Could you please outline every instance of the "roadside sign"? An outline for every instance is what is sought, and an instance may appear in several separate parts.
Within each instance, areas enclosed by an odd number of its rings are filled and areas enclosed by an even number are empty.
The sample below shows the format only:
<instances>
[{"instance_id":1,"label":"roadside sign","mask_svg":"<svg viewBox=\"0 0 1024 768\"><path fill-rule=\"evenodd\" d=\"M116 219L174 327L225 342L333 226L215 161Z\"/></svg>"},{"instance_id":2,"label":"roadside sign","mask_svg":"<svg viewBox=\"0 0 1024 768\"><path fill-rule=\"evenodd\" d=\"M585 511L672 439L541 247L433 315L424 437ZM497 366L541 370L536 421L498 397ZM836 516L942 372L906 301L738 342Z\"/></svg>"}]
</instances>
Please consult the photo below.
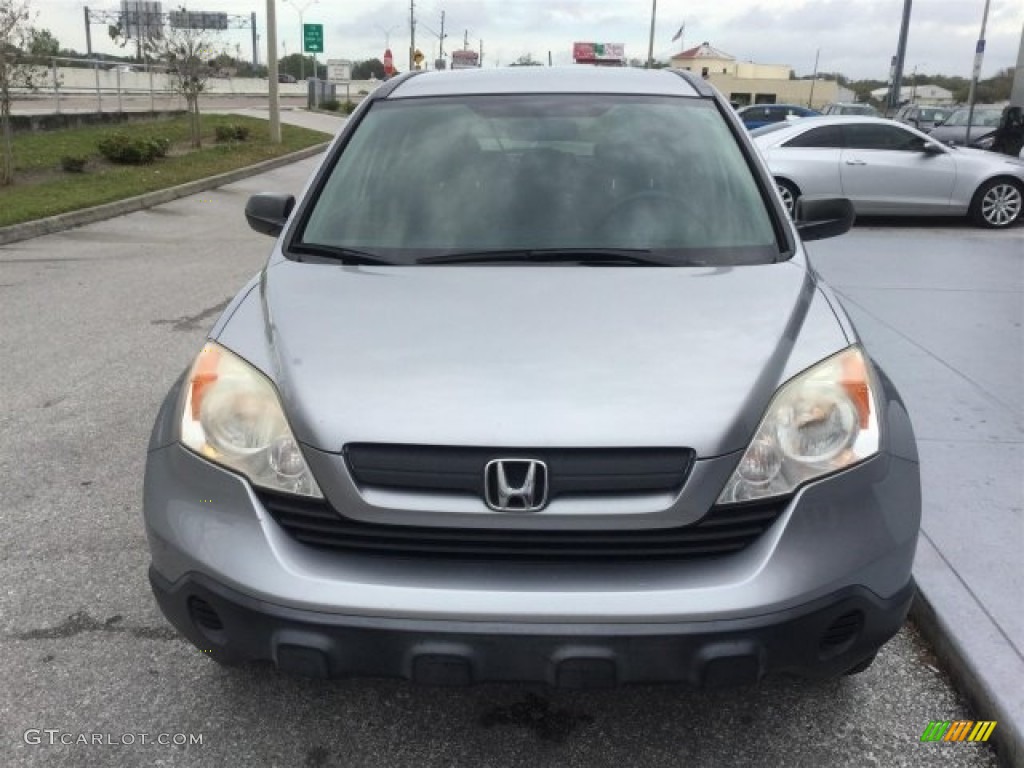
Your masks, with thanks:
<instances>
[{"instance_id":1,"label":"roadside sign","mask_svg":"<svg viewBox=\"0 0 1024 768\"><path fill-rule=\"evenodd\" d=\"M303 24L303 51L310 53L321 53L324 51L323 44L323 24Z\"/></svg>"},{"instance_id":2,"label":"roadside sign","mask_svg":"<svg viewBox=\"0 0 1024 768\"><path fill-rule=\"evenodd\" d=\"M479 67L479 55L477 51L469 50L455 50L451 52L451 69L458 69L475 68Z\"/></svg>"},{"instance_id":3,"label":"roadside sign","mask_svg":"<svg viewBox=\"0 0 1024 768\"><path fill-rule=\"evenodd\" d=\"M387 48L384 54L383 62L385 75L389 77L394 74L393 54L390 48Z\"/></svg>"},{"instance_id":4,"label":"roadside sign","mask_svg":"<svg viewBox=\"0 0 1024 768\"><path fill-rule=\"evenodd\" d=\"M347 82L352 80L352 62L348 60L330 59L327 62L327 80L333 82Z\"/></svg>"}]
</instances>

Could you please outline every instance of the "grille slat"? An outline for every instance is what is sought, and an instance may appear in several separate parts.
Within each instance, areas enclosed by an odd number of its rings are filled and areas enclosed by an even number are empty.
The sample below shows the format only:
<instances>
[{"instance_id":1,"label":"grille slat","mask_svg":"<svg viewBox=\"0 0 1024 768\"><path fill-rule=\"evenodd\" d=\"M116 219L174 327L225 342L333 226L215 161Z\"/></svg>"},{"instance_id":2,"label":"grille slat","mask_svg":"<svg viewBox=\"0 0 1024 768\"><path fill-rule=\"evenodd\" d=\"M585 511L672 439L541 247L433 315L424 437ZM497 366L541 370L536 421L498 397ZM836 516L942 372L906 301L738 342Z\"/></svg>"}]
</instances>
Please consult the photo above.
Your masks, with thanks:
<instances>
[{"instance_id":1,"label":"grille slat","mask_svg":"<svg viewBox=\"0 0 1024 768\"><path fill-rule=\"evenodd\" d=\"M539 449L402 445L357 443L344 446L344 454L353 479L360 486L414 492L435 491L483 495L484 470L490 460L508 458L528 458L542 461L548 466L550 481L548 498L553 499L561 495L598 493L625 494L677 492L682 487L693 465L694 452L688 448Z\"/></svg>"},{"instance_id":2,"label":"grille slat","mask_svg":"<svg viewBox=\"0 0 1024 768\"><path fill-rule=\"evenodd\" d=\"M552 531L408 526L368 523L343 517L325 501L299 498L261 491L259 497L270 515L290 536L306 545L340 551L409 556L436 556L460 559L531 560L640 560L648 558L685 559L712 557L738 552L748 546L769 528L786 506L786 501L713 508L702 520L688 526L651 530L558 530Z\"/></svg>"}]
</instances>

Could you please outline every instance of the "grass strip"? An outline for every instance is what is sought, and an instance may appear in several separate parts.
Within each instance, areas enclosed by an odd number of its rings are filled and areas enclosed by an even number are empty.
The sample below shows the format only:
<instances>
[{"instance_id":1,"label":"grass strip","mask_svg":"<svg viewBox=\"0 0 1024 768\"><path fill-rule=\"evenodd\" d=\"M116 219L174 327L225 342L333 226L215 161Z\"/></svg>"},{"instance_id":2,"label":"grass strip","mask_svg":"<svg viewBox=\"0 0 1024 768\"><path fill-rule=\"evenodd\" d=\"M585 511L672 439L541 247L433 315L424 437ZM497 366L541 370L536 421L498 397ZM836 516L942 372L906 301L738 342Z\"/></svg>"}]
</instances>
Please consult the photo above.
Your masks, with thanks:
<instances>
[{"instance_id":1,"label":"grass strip","mask_svg":"<svg viewBox=\"0 0 1024 768\"><path fill-rule=\"evenodd\" d=\"M124 124L120 126L92 126L83 128L16 135L14 139L15 184L0 188L0 226L10 225L128 198L251 165L326 141L330 138L328 134L296 126L282 125L282 144L269 142L267 122L256 118L232 115L209 115L202 118L203 148L197 151L190 150L187 117ZM164 137L173 142L168 156L148 165L132 166L112 164L101 157L95 147L100 139L118 131L144 138ZM215 127L228 124L245 125L251 130L247 141L218 144L214 141ZM61 170L60 159L66 155L88 156L85 173L71 173Z\"/></svg>"}]
</instances>

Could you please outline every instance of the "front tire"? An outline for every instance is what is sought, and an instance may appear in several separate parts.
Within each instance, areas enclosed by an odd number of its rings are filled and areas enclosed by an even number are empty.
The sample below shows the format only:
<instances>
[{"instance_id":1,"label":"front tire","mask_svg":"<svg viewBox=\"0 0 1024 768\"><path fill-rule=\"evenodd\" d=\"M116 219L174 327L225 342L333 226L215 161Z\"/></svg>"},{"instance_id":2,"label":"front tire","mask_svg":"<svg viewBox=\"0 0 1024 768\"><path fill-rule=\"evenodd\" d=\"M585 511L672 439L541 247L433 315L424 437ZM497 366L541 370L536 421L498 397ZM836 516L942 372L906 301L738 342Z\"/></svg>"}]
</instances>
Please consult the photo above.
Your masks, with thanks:
<instances>
[{"instance_id":1,"label":"front tire","mask_svg":"<svg viewBox=\"0 0 1024 768\"><path fill-rule=\"evenodd\" d=\"M790 218L795 220L795 210L797 201L800 196L800 190L792 182L776 177L775 181L779 195Z\"/></svg>"},{"instance_id":2,"label":"front tire","mask_svg":"<svg viewBox=\"0 0 1024 768\"><path fill-rule=\"evenodd\" d=\"M981 185L975 194L969 213L970 218L976 225L989 228L1006 228L1019 221L1024 210L1024 184L1010 179L993 179Z\"/></svg>"}]
</instances>

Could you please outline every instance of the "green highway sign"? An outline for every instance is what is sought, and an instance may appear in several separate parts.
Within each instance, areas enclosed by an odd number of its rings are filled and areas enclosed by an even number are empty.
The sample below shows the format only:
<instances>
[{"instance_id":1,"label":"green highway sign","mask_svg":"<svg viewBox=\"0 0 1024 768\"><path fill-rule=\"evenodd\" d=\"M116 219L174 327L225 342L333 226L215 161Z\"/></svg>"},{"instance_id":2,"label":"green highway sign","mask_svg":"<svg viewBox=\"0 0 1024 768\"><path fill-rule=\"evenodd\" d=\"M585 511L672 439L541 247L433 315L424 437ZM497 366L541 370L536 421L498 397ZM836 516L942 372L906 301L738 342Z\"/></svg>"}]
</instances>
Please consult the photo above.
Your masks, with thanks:
<instances>
[{"instance_id":1,"label":"green highway sign","mask_svg":"<svg viewBox=\"0 0 1024 768\"><path fill-rule=\"evenodd\" d=\"M321 53L324 51L323 44L323 24L303 24L303 51L311 53Z\"/></svg>"}]
</instances>

